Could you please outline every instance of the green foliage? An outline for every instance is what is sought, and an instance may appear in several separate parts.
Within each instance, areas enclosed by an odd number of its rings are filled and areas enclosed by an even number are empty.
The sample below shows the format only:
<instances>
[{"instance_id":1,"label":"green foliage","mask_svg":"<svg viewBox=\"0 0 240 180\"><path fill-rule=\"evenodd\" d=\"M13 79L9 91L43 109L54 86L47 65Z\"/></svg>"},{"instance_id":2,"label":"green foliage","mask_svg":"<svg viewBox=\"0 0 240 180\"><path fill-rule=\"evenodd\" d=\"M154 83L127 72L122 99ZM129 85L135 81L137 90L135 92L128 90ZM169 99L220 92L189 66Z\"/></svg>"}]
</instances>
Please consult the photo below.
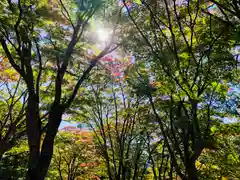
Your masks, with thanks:
<instances>
[{"instance_id":1,"label":"green foliage","mask_svg":"<svg viewBox=\"0 0 240 180\"><path fill-rule=\"evenodd\" d=\"M90 0L86 1L72 0L13 1L1 0L0 5L0 53L2 61L0 63L0 97L0 179L23 179L26 173L28 164L34 148L37 153L36 162L40 162L39 158L46 154L51 157L51 149L45 152L44 146L55 134L56 127L60 124L61 118L76 123L87 124L88 128L85 132L81 129L74 131L60 131L56 136L51 164L46 179L90 179L96 176L101 179L119 180L152 179L183 179L187 180L210 179L239 179L240 170L239 125L239 86L239 52L235 49L239 48L240 10L238 1L211 0L207 3L197 0L181 3L174 1L129 1L125 3L126 14L120 13L115 1ZM114 77L109 73L111 65L117 65L119 62L103 63L101 59L108 51L101 53L103 42L98 42L94 33L100 26L115 29L112 48L116 45L120 46L114 51L124 56L132 53L136 60L124 71L124 77ZM236 122L227 124L226 120L233 117ZM28 146L24 139L28 130ZM87 50L92 50L96 54L90 55ZM228 89L235 86L234 94ZM36 109L35 119L30 119ZM35 130L30 125L38 124ZM39 163L32 164L40 169ZM134 9L129 5L136 3ZM98 54L102 55L96 60ZM115 26L116 21L119 26ZM32 103L34 99L34 109Z\"/></svg>"},{"instance_id":2,"label":"green foliage","mask_svg":"<svg viewBox=\"0 0 240 180\"><path fill-rule=\"evenodd\" d=\"M47 179L87 179L94 175L98 176L102 173L98 172L101 170L100 163L100 159L96 154L94 145L92 141L92 133L90 132L75 128L77 129L74 131L63 131L59 133L55 141L55 149L51 165L48 174Z\"/></svg>"},{"instance_id":3,"label":"green foliage","mask_svg":"<svg viewBox=\"0 0 240 180\"><path fill-rule=\"evenodd\" d=\"M25 140L18 142L18 145L17 145L9 151L3 155L3 156L0 161L0 179L7 179L12 180L16 179L16 178L21 180L25 179L26 169L27 171L28 155L28 148L26 140Z\"/></svg>"}]
</instances>

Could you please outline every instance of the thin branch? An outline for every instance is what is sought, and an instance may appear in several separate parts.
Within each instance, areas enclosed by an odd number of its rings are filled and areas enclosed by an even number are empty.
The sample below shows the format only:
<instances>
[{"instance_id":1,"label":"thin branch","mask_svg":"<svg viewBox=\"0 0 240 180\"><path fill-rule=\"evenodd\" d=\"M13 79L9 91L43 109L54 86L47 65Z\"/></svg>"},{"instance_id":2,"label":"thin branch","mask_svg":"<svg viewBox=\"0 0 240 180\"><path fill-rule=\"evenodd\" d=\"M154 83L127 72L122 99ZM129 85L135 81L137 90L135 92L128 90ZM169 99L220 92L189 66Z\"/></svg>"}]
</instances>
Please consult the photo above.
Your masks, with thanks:
<instances>
[{"instance_id":1,"label":"thin branch","mask_svg":"<svg viewBox=\"0 0 240 180\"><path fill-rule=\"evenodd\" d=\"M75 27L71 19L70 15L63 2L61 1L63 0L59 0L60 3L62 8L61 7L61 11L63 15L70 23L74 30L75 30ZM63 11L64 9L64 13Z\"/></svg>"},{"instance_id":2,"label":"thin branch","mask_svg":"<svg viewBox=\"0 0 240 180\"><path fill-rule=\"evenodd\" d=\"M42 59L40 51L38 42L36 40L35 43L37 50L37 55L39 62L39 70L36 82L36 95L37 101L39 101L40 95L39 96L40 90L40 80L42 73Z\"/></svg>"}]
</instances>

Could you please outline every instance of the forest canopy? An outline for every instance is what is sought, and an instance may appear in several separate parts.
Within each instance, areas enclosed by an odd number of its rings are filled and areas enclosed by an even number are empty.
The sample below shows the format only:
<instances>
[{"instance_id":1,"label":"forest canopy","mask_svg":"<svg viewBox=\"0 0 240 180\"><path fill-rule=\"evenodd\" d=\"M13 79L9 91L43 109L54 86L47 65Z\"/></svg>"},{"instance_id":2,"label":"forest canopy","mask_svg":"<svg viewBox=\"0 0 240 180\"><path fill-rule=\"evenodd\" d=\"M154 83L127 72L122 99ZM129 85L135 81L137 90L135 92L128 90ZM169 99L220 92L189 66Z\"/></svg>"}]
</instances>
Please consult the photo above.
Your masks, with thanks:
<instances>
[{"instance_id":1,"label":"forest canopy","mask_svg":"<svg viewBox=\"0 0 240 180\"><path fill-rule=\"evenodd\" d=\"M174 179L191 180L240 179L240 78L240 2L236 0L64 0L1 0L0 5L0 171L0 179L53 180L84 180L88 179L103 180L170 180Z\"/></svg>"}]
</instances>

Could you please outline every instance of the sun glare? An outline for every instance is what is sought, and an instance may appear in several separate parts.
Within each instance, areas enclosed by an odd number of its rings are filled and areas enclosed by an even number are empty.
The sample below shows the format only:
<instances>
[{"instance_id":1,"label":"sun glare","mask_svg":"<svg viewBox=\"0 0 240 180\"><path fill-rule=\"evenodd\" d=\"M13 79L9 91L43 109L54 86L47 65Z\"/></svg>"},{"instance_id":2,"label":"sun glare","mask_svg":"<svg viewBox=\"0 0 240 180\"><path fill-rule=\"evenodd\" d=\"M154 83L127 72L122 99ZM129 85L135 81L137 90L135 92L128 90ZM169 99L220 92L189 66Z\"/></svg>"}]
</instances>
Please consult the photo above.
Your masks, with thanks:
<instances>
[{"instance_id":1,"label":"sun glare","mask_svg":"<svg viewBox=\"0 0 240 180\"><path fill-rule=\"evenodd\" d=\"M100 28L97 30L97 34L99 41L103 42L107 42L108 41L110 37L110 32L106 29Z\"/></svg>"}]
</instances>

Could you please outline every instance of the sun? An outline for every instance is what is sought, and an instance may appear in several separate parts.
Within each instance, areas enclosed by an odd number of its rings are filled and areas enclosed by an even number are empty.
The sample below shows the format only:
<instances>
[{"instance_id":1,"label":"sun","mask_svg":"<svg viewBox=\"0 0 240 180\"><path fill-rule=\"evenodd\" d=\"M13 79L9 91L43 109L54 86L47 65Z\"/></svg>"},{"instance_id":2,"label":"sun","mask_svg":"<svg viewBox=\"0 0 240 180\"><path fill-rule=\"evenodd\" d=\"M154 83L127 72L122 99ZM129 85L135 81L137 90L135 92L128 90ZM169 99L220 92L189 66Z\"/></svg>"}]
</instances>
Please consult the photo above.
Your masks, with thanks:
<instances>
[{"instance_id":1,"label":"sun","mask_svg":"<svg viewBox=\"0 0 240 180\"><path fill-rule=\"evenodd\" d=\"M98 40L104 43L109 41L111 33L110 31L105 28L98 28L96 32L97 34Z\"/></svg>"}]
</instances>

